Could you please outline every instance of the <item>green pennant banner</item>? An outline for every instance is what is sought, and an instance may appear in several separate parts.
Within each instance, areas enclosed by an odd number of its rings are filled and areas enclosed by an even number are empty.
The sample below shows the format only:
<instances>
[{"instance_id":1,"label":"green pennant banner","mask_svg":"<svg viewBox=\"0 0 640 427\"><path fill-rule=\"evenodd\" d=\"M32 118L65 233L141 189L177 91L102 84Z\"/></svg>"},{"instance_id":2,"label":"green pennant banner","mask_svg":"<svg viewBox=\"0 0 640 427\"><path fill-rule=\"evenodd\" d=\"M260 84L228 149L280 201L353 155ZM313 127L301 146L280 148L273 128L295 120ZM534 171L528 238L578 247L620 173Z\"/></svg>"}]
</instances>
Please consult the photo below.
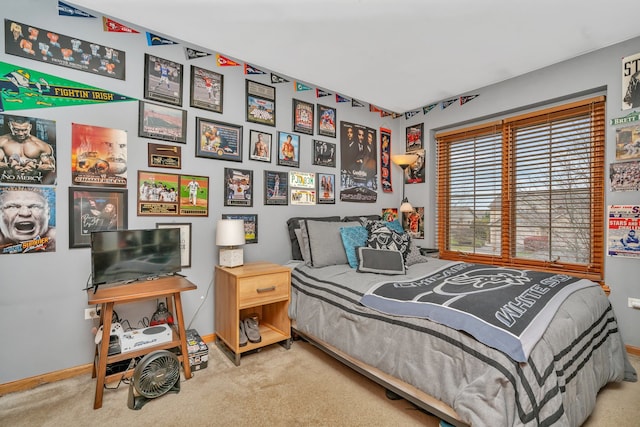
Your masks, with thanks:
<instances>
[{"instance_id":1,"label":"green pennant banner","mask_svg":"<svg viewBox=\"0 0 640 427\"><path fill-rule=\"evenodd\" d=\"M109 91L75 82L48 74L0 61L0 111L7 111L42 108L71 106L126 101L137 101L135 99Z\"/></svg>"}]
</instances>

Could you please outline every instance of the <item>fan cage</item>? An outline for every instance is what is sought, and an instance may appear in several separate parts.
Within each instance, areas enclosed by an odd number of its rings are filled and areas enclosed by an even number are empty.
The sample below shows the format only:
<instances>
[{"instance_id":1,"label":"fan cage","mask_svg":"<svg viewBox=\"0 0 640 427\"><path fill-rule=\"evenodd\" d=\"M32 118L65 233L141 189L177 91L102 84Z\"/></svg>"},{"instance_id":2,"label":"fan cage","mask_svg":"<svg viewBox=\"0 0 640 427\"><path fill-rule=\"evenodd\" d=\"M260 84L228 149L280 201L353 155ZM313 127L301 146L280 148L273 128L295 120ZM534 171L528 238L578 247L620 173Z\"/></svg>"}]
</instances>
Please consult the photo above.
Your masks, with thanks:
<instances>
[{"instance_id":1,"label":"fan cage","mask_svg":"<svg viewBox=\"0 0 640 427\"><path fill-rule=\"evenodd\" d=\"M153 398L161 396L171 390L179 379L180 373L180 364L176 355L168 351L163 350L151 353L144 357L134 371L133 380L134 387L139 394L147 398Z\"/></svg>"}]
</instances>

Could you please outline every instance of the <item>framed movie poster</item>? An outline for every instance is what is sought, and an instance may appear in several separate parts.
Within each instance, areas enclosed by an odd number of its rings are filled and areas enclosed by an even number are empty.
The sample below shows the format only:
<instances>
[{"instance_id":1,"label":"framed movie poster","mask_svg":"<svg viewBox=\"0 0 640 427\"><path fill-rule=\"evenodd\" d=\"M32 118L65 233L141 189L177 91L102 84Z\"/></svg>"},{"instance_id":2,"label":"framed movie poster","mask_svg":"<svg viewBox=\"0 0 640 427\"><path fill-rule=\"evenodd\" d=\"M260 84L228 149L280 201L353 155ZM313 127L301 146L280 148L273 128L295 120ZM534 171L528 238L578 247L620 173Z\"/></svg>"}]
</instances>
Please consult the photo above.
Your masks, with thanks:
<instances>
[{"instance_id":1,"label":"framed movie poster","mask_svg":"<svg viewBox=\"0 0 640 427\"><path fill-rule=\"evenodd\" d=\"M187 111L175 108L143 101L139 101L139 119L138 136L186 144L186 136L187 132L186 127Z\"/></svg>"},{"instance_id":2,"label":"framed movie poster","mask_svg":"<svg viewBox=\"0 0 640 427\"><path fill-rule=\"evenodd\" d=\"M312 164L315 165L331 167L336 167L336 144L328 142L313 140L313 155Z\"/></svg>"},{"instance_id":3,"label":"framed movie poster","mask_svg":"<svg viewBox=\"0 0 640 427\"><path fill-rule=\"evenodd\" d=\"M278 151L277 164L283 166L299 167L299 158L300 136L291 133L278 131Z\"/></svg>"},{"instance_id":4,"label":"framed movie poster","mask_svg":"<svg viewBox=\"0 0 640 427\"><path fill-rule=\"evenodd\" d=\"M322 136L332 137L335 138L336 134L337 112L335 108L317 104L317 111L318 134Z\"/></svg>"},{"instance_id":5,"label":"framed movie poster","mask_svg":"<svg viewBox=\"0 0 640 427\"><path fill-rule=\"evenodd\" d=\"M317 173L317 204L335 204L335 174Z\"/></svg>"},{"instance_id":6,"label":"framed movie poster","mask_svg":"<svg viewBox=\"0 0 640 427\"><path fill-rule=\"evenodd\" d=\"M406 151L411 152L417 150L423 149L423 142L424 122L419 124L406 127Z\"/></svg>"},{"instance_id":7,"label":"framed movie poster","mask_svg":"<svg viewBox=\"0 0 640 427\"><path fill-rule=\"evenodd\" d=\"M192 230L191 223L156 223L156 228L161 229L174 228L178 228L180 231L180 241L181 263L181 267L191 267L191 252Z\"/></svg>"},{"instance_id":8,"label":"framed movie poster","mask_svg":"<svg viewBox=\"0 0 640 427\"><path fill-rule=\"evenodd\" d=\"M181 147L169 145L149 143L148 146L148 167L156 167L177 169L181 169Z\"/></svg>"},{"instance_id":9,"label":"framed movie poster","mask_svg":"<svg viewBox=\"0 0 640 427\"><path fill-rule=\"evenodd\" d=\"M272 171L264 170L264 205L288 205L288 172Z\"/></svg>"},{"instance_id":10,"label":"framed movie poster","mask_svg":"<svg viewBox=\"0 0 640 427\"><path fill-rule=\"evenodd\" d=\"M314 104L303 101L297 99L293 99L293 132L297 132L306 134L313 135L314 131Z\"/></svg>"},{"instance_id":11,"label":"framed movie poster","mask_svg":"<svg viewBox=\"0 0 640 427\"><path fill-rule=\"evenodd\" d=\"M377 199L377 130L362 125L340 121L341 175L339 179L341 185L339 197L342 202L374 203Z\"/></svg>"},{"instance_id":12,"label":"framed movie poster","mask_svg":"<svg viewBox=\"0 0 640 427\"><path fill-rule=\"evenodd\" d=\"M252 160L268 162L272 162L271 161L272 134L258 131L254 130L250 130L250 149L249 158Z\"/></svg>"},{"instance_id":13,"label":"framed movie poster","mask_svg":"<svg viewBox=\"0 0 640 427\"><path fill-rule=\"evenodd\" d=\"M190 106L207 110L219 113L223 113L223 83L224 75L192 65L191 67Z\"/></svg>"},{"instance_id":14,"label":"framed movie poster","mask_svg":"<svg viewBox=\"0 0 640 427\"><path fill-rule=\"evenodd\" d=\"M242 162L242 156L243 126L215 121L199 117L196 117L196 156L201 157Z\"/></svg>"},{"instance_id":15,"label":"framed movie poster","mask_svg":"<svg viewBox=\"0 0 640 427\"><path fill-rule=\"evenodd\" d=\"M165 59L149 54L145 54L144 94L144 98L158 101L177 106L182 106L183 80L183 65L170 60Z\"/></svg>"},{"instance_id":16,"label":"framed movie poster","mask_svg":"<svg viewBox=\"0 0 640 427\"><path fill-rule=\"evenodd\" d=\"M249 80L246 80L246 121L276 127L276 92L275 87L270 86Z\"/></svg>"},{"instance_id":17,"label":"framed movie poster","mask_svg":"<svg viewBox=\"0 0 640 427\"><path fill-rule=\"evenodd\" d=\"M127 189L109 189L69 187L69 248L90 247L91 243L91 232L98 231L123 230L128 228L128 206Z\"/></svg>"},{"instance_id":18,"label":"framed movie poster","mask_svg":"<svg viewBox=\"0 0 640 427\"><path fill-rule=\"evenodd\" d=\"M229 168L225 168L224 173L225 178L224 183L224 189L225 193L224 206L238 206L249 207L253 206L253 171L249 170Z\"/></svg>"},{"instance_id":19,"label":"framed movie poster","mask_svg":"<svg viewBox=\"0 0 640 427\"><path fill-rule=\"evenodd\" d=\"M246 244L258 243L258 216L255 214L222 214L222 219L240 219L244 221L245 239Z\"/></svg>"},{"instance_id":20,"label":"framed movie poster","mask_svg":"<svg viewBox=\"0 0 640 427\"><path fill-rule=\"evenodd\" d=\"M127 132L122 130L82 124L72 123L71 148L72 183L76 185L83 185L127 188L127 171L128 167L127 156Z\"/></svg>"}]
</instances>

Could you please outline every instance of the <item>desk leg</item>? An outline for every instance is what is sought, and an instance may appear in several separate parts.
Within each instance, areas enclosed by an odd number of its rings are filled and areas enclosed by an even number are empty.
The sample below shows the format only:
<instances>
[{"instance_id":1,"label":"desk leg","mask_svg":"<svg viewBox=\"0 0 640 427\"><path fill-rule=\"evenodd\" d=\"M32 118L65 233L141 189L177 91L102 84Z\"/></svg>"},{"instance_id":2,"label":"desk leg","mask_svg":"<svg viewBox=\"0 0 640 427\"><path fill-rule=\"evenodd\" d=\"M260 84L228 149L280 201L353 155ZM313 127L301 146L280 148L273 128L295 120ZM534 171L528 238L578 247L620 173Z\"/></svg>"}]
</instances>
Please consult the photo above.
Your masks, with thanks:
<instances>
[{"instance_id":1,"label":"desk leg","mask_svg":"<svg viewBox=\"0 0 640 427\"><path fill-rule=\"evenodd\" d=\"M179 292L173 294L175 306L175 314L177 321L180 338L180 345L183 362L183 367L186 380L191 378L191 371L186 340L186 332L184 324L181 301L181 296Z\"/></svg>"},{"instance_id":2,"label":"desk leg","mask_svg":"<svg viewBox=\"0 0 640 427\"><path fill-rule=\"evenodd\" d=\"M103 318L103 324L102 339L98 356L96 387L94 403L94 409L98 409L102 407L102 400L103 396L106 372L108 352L109 348L111 323L114 303L110 302L105 304L104 303Z\"/></svg>"}]
</instances>

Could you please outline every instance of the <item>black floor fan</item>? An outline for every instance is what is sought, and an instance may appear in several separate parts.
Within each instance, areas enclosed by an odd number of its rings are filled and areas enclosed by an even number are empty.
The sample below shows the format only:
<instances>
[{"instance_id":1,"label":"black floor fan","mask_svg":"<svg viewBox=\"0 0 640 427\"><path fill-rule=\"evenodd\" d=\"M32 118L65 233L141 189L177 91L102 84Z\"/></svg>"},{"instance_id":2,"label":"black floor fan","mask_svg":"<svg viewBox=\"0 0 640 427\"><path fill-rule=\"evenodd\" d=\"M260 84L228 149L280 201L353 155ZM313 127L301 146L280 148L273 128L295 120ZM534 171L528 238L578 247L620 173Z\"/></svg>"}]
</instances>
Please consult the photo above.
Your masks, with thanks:
<instances>
[{"instance_id":1,"label":"black floor fan","mask_svg":"<svg viewBox=\"0 0 640 427\"><path fill-rule=\"evenodd\" d=\"M139 361L136 366L132 377L130 383L128 399L128 408L136 410L140 409L149 401L170 392L177 393L180 391L180 362L175 354L166 350L159 350L148 354Z\"/></svg>"}]
</instances>

